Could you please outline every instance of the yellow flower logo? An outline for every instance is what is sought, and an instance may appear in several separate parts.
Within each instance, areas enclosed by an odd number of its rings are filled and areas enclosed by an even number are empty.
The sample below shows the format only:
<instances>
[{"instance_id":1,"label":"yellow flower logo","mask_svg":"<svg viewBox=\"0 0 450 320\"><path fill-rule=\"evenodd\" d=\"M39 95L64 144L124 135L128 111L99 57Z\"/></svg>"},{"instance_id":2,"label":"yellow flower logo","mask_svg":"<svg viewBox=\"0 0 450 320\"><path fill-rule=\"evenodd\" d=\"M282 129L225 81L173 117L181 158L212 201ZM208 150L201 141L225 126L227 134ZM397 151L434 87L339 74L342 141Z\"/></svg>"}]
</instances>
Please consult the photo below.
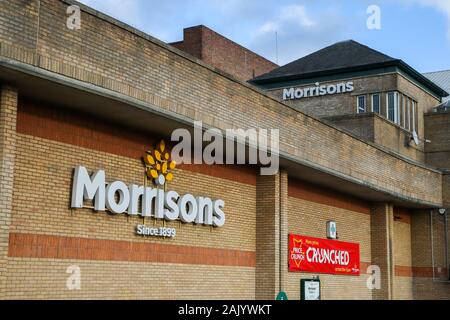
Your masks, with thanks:
<instances>
[{"instance_id":1,"label":"yellow flower logo","mask_svg":"<svg viewBox=\"0 0 450 320\"><path fill-rule=\"evenodd\" d=\"M160 185L164 185L166 181L173 181L173 175L172 170L175 169L176 165L175 161L171 160L170 152L166 148L164 140L162 140L153 151L148 151L144 157L144 160L146 169L146 173L149 178L154 180L155 184Z\"/></svg>"}]
</instances>

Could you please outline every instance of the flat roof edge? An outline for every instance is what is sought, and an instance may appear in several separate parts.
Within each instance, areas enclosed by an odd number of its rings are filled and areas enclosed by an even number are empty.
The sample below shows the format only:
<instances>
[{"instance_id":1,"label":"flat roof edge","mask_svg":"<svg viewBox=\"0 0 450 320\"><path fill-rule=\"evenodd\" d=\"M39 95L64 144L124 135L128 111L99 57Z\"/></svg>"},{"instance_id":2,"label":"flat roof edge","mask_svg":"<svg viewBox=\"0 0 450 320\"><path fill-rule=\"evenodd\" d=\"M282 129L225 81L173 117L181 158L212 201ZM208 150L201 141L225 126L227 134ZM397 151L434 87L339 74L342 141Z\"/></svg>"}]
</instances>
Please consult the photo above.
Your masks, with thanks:
<instances>
[{"instance_id":1,"label":"flat roof edge","mask_svg":"<svg viewBox=\"0 0 450 320\"><path fill-rule=\"evenodd\" d=\"M379 63L348 67L307 73L301 74L296 74L281 76L276 76L272 78L264 78L260 79L256 78L248 81L256 85L272 84L278 82L290 81L334 75L376 69L388 67L398 67L402 69L418 82L425 86L431 91L441 97L446 97L450 94L429 79L424 76L400 59L395 59L395 60Z\"/></svg>"},{"instance_id":2,"label":"flat roof edge","mask_svg":"<svg viewBox=\"0 0 450 320\"><path fill-rule=\"evenodd\" d=\"M66 86L110 99L118 101L139 109L156 114L162 117L179 122L181 124L193 126L195 120L188 117L183 116L173 112L161 109L151 104L118 92L62 75L28 64L14 60L5 58L0 56L0 66L19 72ZM331 169L312 163L309 161L297 158L284 152L279 153L281 158L294 163L305 166L324 173L344 180L402 200L423 206L430 207L440 207L441 203L434 203L402 195L355 178ZM414 165L438 174L442 175L442 171L417 163L390 153L378 147L379 151L384 151L388 156L392 156L409 163L410 165ZM205 130L213 127L205 124Z\"/></svg>"}]
</instances>

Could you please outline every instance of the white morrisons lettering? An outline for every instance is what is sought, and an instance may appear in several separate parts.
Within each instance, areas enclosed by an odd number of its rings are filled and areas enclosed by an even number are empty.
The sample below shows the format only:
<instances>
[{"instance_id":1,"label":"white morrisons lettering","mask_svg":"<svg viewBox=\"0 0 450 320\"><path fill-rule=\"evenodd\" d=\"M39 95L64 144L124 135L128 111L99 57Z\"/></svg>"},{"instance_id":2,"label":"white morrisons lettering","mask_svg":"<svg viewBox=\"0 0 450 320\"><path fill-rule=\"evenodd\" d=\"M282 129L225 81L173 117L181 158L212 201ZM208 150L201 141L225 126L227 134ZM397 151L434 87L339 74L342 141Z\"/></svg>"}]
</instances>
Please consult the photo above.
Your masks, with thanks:
<instances>
[{"instance_id":1,"label":"white morrisons lettering","mask_svg":"<svg viewBox=\"0 0 450 320\"><path fill-rule=\"evenodd\" d=\"M214 201L206 197L195 197L189 193L181 196L175 191L165 191L161 189L141 186L133 184L128 186L121 181L117 181L107 184L105 180L105 172L102 170L95 171L90 177L86 168L81 166L75 167L73 182L71 208L82 208L85 201L93 201L95 211L109 211L114 214L119 214L126 213L130 215L140 215L144 217L153 217L157 219L174 220L180 219L183 223L192 223L210 225L217 227L223 226L225 222L224 205L224 201L219 199Z\"/></svg>"},{"instance_id":2,"label":"white morrisons lettering","mask_svg":"<svg viewBox=\"0 0 450 320\"><path fill-rule=\"evenodd\" d=\"M342 93L351 92L354 90L354 85L352 81L351 81L344 83L346 82L336 84L326 85L320 85L320 83L315 83L315 86L303 88L293 88L283 89L283 100L287 100L300 99L309 97L313 97L338 94Z\"/></svg>"}]
</instances>

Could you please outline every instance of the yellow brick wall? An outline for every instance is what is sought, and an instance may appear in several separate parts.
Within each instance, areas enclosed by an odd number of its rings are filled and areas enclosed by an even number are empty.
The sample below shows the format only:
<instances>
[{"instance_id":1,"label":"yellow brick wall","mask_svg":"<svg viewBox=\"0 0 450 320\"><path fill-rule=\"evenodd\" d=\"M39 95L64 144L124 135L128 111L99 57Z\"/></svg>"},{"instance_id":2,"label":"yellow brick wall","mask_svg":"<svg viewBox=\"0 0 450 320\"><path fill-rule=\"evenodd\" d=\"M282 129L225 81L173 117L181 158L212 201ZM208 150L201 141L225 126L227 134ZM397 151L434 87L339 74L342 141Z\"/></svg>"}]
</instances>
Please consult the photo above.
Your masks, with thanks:
<instances>
[{"instance_id":1,"label":"yellow brick wall","mask_svg":"<svg viewBox=\"0 0 450 320\"><path fill-rule=\"evenodd\" d=\"M262 94L256 89L230 78L211 68L193 60L170 46L84 7L82 14L82 29L75 32L66 29L66 7L71 1L41 0L40 15L40 36L37 47L30 51L27 45L31 37L36 37L31 26L24 35L24 41L14 34L17 40L12 46L9 40L11 35L0 29L1 55L29 63L46 70L121 93L146 103L148 107L202 121L206 124L220 129L235 128L280 128L280 150L299 161L312 163L323 168L361 181L387 192L432 203L441 203L441 175L437 172L407 162L346 134L323 122L298 112ZM11 16L8 12L12 9L7 2L0 5L0 14L9 23L22 24L30 18L23 16ZM14 0L14 8L26 7L24 3ZM320 137L321 143L317 145L317 137ZM383 171L377 170L380 166L385 167ZM33 12L35 20L38 12Z\"/></svg>"},{"instance_id":2,"label":"yellow brick wall","mask_svg":"<svg viewBox=\"0 0 450 320\"><path fill-rule=\"evenodd\" d=\"M0 191L0 300L6 295L6 288L5 283L7 275L8 260L7 256L8 250L9 230L11 222L12 209L14 172L15 166L16 142L16 126L17 112L18 94L15 88L4 85L0 87L0 180L1 184Z\"/></svg>"},{"instance_id":3,"label":"yellow brick wall","mask_svg":"<svg viewBox=\"0 0 450 320\"><path fill-rule=\"evenodd\" d=\"M104 169L109 182L117 179L129 183L143 184L143 166L141 161L31 136L19 134L17 140L17 160L14 187L14 194L11 232L83 237L169 244L242 250L254 252L256 248L255 239L256 194L255 186L183 170L176 170L174 181L167 187L181 194L188 193L223 199L225 203L226 223L221 229L178 222L166 222L165 226L177 228L177 236L173 239L140 238L134 234L135 226L143 222L142 218L123 215L113 216L103 212L96 213L89 209L70 210L70 202L73 167L84 164L89 170ZM69 298L73 297L92 298L236 298L254 299L255 268L251 267L192 265L87 261L56 260L18 258L10 258L11 269L8 274L7 289L9 298ZM66 269L71 263L82 266L84 285L81 292L75 293L65 290ZM164 222L146 219L146 224L160 226Z\"/></svg>"},{"instance_id":4,"label":"yellow brick wall","mask_svg":"<svg viewBox=\"0 0 450 320\"><path fill-rule=\"evenodd\" d=\"M288 232L290 233L320 238L326 238L326 222L329 220L335 220L337 224L337 228L340 241L359 243L360 247L361 262L370 263L371 259L370 215L343 209L331 206L308 201L292 197L288 198ZM322 299L372 299L372 292L367 288L366 283L368 276L365 269L362 267L360 276L334 275L307 273L297 273L289 272L287 276L287 286L286 291L290 299L300 299L300 279L307 278L314 276L319 275L321 280L321 285Z\"/></svg>"},{"instance_id":5,"label":"yellow brick wall","mask_svg":"<svg viewBox=\"0 0 450 320\"><path fill-rule=\"evenodd\" d=\"M394 224L394 266L410 267L412 266L411 245L411 224L399 221L395 221ZM413 299L413 278L410 276L403 276L395 275L394 280L394 299Z\"/></svg>"},{"instance_id":6,"label":"yellow brick wall","mask_svg":"<svg viewBox=\"0 0 450 320\"><path fill-rule=\"evenodd\" d=\"M0 54L41 68L130 96L146 103L149 108L173 112L191 119L201 119L207 124L221 128L242 127L280 128L281 150L299 161L308 162L387 191L414 199L438 204L442 200L441 173L405 161L354 138L318 120L293 110L250 87L194 61L164 44L90 11L82 13L83 29L76 33L67 30L65 25L67 1L41 0L41 38L36 40L37 8L26 1L13 0L0 2L0 18L16 28L11 32L5 32L5 28L0 28ZM106 170L109 179L117 178L129 183L142 181L142 167L140 161L37 138L19 135L17 143L11 232L51 234L125 240L135 240L133 229L139 218L129 218L84 210L70 211L69 205L72 170L75 165L84 164L91 170L102 168ZM177 169L173 189L224 198L226 205L227 223L223 229L212 230L208 227L172 224L177 226L178 236L172 243L252 251L256 251L256 194L255 187ZM288 232L324 237L326 220L333 217L338 223L341 240L361 243L361 260L371 262L370 216L296 199L288 202ZM60 290L59 272L64 271L67 261L32 260L23 258L10 258L6 291L12 296L50 295ZM106 270L105 277L121 283L123 294L133 298L136 294L134 281L128 281L121 262L96 263L88 273L90 286L98 286L86 293L86 297L99 293L104 299L115 295L119 290L104 290L104 285L111 282L94 277ZM255 297L255 268L221 267L220 280L225 285L210 289L224 297ZM323 276L323 298L370 298L371 294L365 287L366 277ZM175 297L197 296L206 297L206 293L193 285L201 276L210 277L219 267L205 266L201 272L193 274L193 279L186 278L186 288ZM304 275L288 274L288 295L298 299L299 279ZM426 297L430 279L414 279L416 296ZM177 276L177 266L160 264L165 273L155 273L151 281L163 281L168 271ZM150 263L125 263L131 271ZM412 248L426 251L427 247L418 247L413 241ZM178 291L172 286L170 293L164 291L161 296ZM135 241L168 242L153 239ZM413 261L420 260L413 253ZM7 125L14 126L9 118ZM242 278L233 278L238 273Z\"/></svg>"},{"instance_id":7,"label":"yellow brick wall","mask_svg":"<svg viewBox=\"0 0 450 320\"><path fill-rule=\"evenodd\" d=\"M138 263L99 261L88 261L45 259L14 258L9 261L10 267L8 281L8 299L254 299L254 268L195 265L191 265L155 263ZM81 290L67 290L66 282L70 274L66 273L67 268L72 265L79 265L81 276Z\"/></svg>"},{"instance_id":8,"label":"yellow brick wall","mask_svg":"<svg viewBox=\"0 0 450 320\"><path fill-rule=\"evenodd\" d=\"M105 169L107 182L119 180L127 184L134 183L142 185L144 177L144 168L141 161L34 137L19 134L17 141L17 159L14 188L13 214L11 232L23 232L70 236L79 236L108 239L142 241L149 241L135 236L133 227L143 222L143 218L139 216L132 217L125 214L117 215L109 215L104 212L95 212L90 209L70 209L70 203L73 169L80 164L91 170ZM177 236L172 240L154 240L162 243L181 244L196 246L210 246L220 248L237 249L255 251L255 238L247 236L255 234L255 200L256 194L254 186L182 170L175 170L174 181L167 184L167 190L174 190L181 194L190 193L195 196L199 195L207 196L213 199L223 199L225 203L226 223L221 229L178 222L165 222L166 226L177 228ZM161 220L147 219L145 223L161 225Z\"/></svg>"}]
</instances>

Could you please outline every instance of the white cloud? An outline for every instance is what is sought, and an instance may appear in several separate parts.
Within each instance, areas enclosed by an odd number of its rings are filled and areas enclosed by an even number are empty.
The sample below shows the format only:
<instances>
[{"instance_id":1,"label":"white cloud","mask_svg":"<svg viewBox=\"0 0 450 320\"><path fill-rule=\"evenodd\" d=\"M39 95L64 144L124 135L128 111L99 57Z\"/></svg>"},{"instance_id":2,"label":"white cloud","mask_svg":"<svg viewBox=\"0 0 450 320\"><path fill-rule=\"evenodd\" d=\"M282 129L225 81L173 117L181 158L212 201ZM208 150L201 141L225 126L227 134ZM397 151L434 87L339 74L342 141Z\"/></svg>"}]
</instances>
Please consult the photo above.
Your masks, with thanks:
<instances>
[{"instance_id":1,"label":"white cloud","mask_svg":"<svg viewBox=\"0 0 450 320\"><path fill-rule=\"evenodd\" d=\"M282 7L280 11L277 15L273 20L268 21L259 28L258 33L261 34L279 32L285 31L283 26L290 25L295 26L299 28L310 28L315 26L316 22L310 17L306 11L305 7L301 5L291 5L284 7Z\"/></svg>"},{"instance_id":2,"label":"white cloud","mask_svg":"<svg viewBox=\"0 0 450 320\"><path fill-rule=\"evenodd\" d=\"M449 40L450 40L450 0L410 0L407 2L417 3L421 5L426 6L433 7L441 12L447 16L448 24L448 31L447 35Z\"/></svg>"},{"instance_id":3,"label":"white cloud","mask_svg":"<svg viewBox=\"0 0 450 320\"><path fill-rule=\"evenodd\" d=\"M336 7L328 8L315 15L308 11L306 7L302 5L288 5L278 9L271 18L260 25L251 42L250 46L253 50L274 61L276 60L275 45L275 31L278 36L279 57L278 64L283 65L291 61L313 52L333 42L342 40L343 32L345 28L345 24Z\"/></svg>"}]
</instances>

